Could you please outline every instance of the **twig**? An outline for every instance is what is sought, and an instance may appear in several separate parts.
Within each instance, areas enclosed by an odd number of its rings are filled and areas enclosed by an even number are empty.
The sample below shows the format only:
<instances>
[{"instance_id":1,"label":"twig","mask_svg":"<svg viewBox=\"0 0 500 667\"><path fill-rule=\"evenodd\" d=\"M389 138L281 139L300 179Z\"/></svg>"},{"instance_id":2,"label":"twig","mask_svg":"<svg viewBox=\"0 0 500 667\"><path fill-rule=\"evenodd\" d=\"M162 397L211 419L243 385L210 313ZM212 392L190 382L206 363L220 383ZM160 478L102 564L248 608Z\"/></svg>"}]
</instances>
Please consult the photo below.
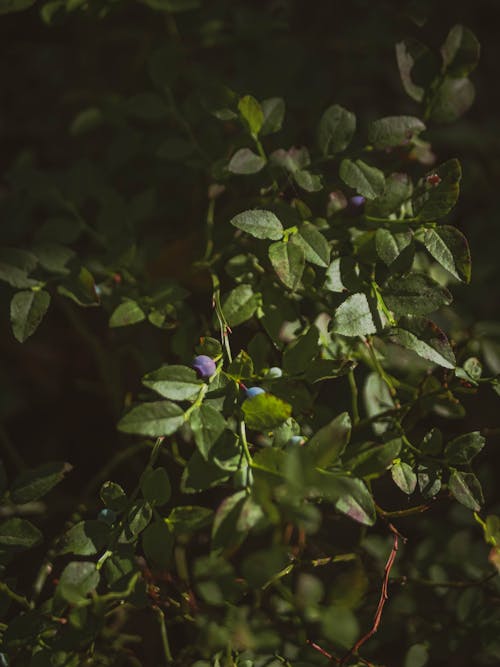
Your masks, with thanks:
<instances>
[{"instance_id":1,"label":"twig","mask_svg":"<svg viewBox=\"0 0 500 667\"><path fill-rule=\"evenodd\" d=\"M0 582L0 593L2 593L21 606L25 609L30 610L31 606L27 598L19 594L14 591L4 582Z\"/></svg>"},{"instance_id":2,"label":"twig","mask_svg":"<svg viewBox=\"0 0 500 667\"><path fill-rule=\"evenodd\" d=\"M164 654L167 664L173 663L173 658L171 652L167 633L164 614L162 610L159 607L155 606L152 608L157 616L160 627L160 631L163 649Z\"/></svg>"},{"instance_id":3,"label":"twig","mask_svg":"<svg viewBox=\"0 0 500 667\"><path fill-rule=\"evenodd\" d=\"M372 627L366 634L361 637L343 658L338 662L341 666L346 664L347 660L354 654L357 654L361 646L373 636L378 630L381 620L384 607L388 597L388 586L390 574L396 558L399 546L399 538L404 539L397 529L390 523L388 524L393 536L393 545L384 569L384 575L379 602L376 610Z\"/></svg>"},{"instance_id":4,"label":"twig","mask_svg":"<svg viewBox=\"0 0 500 667\"><path fill-rule=\"evenodd\" d=\"M417 514L423 513L431 508L433 504L421 504L423 505L414 506L403 510L387 511L376 505L376 510L380 517L384 519L395 518L403 518Z\"/></svg>"},{"instance_id":5,"label":"twig","mask_svg":"<svg viewBox=\"0 0 500 667\"><path fill-rule=\"evenodd\" d=\"M314 642L310 640L307 640L307 642L313 649L317 651L322 655L330 660L340 664L340 660L336 657L329 653L324 649L320 646Z\"/></svg>"},{"instance_id":6,"label":"twig","mask_svg":"<svg viewBox=\"0 0 500 667\"><path fill-rule=\"evenodd\" d=\"M354 369L350 369L348 375L348 379L350 387L351 393L351 400L353 420L353 426L359 423L360 419L358 401L358 389L354 373Z\"/></svg>"},{"instance_id":7,"label":"twig","mask_svg":"<svg viewBox=\"0 0 500 667\"><path fill-rule=\"evenodd\" d=\"M494 578L500 573L496 570L478 580L466 581L436 581L425 579L406 577L402 577L400 581L401 584L411 583L428 587L443 588L453 588L460 589L478 586L481 586Z\"/></svg>"}]
</instances>

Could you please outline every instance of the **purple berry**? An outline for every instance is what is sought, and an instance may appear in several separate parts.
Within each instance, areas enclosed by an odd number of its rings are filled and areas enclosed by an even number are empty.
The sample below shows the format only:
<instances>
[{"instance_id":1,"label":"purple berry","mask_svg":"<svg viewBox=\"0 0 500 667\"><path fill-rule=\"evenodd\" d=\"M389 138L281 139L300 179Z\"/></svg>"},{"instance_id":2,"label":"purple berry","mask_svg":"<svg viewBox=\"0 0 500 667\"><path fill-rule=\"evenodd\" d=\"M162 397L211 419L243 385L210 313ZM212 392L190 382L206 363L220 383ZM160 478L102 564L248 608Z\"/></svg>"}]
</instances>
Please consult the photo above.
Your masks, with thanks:
<instances>
[{"instance_id":1,"label":"purple berry","mask_svg":"<svg viewBox=\"0 0 500 667\"><path fill-rule=\"evenodd\" d=\"M246 397L249 399L261 394L265 393L264 389L260 387L251 387L247 389L246 390Z\"/></svg>"},{"instance_id":2,"label":"purple berry","mask_svg":"<svg viewBox=\"0 0 500 667\"><path fill-rule=\"evenodd\" d=\"M352 197L351 196L350 201L353 206L357 208L363 206L365 203L365 197L364 197L360 195L356 195Z\"/></svg>"},{"instance_id":3,"label":"purple berry","mask_svg":"<svg viewBox=\"0 0 500 667\"><path fill-rule=\"evenodd\" d=\"M196 370L199 376L200 377L205 379L211 377L215 373L216 369L216 365L213 359L205 355L199 355L194 358L192 365L192 368Z\"/></svg>"}]
</instances>

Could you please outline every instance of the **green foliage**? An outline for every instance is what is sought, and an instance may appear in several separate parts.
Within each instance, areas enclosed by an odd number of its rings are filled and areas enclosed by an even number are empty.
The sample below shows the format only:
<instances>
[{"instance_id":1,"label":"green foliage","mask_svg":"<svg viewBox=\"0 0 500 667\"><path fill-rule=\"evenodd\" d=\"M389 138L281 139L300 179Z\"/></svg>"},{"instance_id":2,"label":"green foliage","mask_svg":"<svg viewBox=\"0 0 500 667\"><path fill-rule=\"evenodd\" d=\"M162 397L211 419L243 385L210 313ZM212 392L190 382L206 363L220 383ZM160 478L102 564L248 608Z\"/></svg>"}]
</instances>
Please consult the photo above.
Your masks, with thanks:
<instances>
[{"instance_id":1,"label":"green foliage","mask_svg":"<svg viewBox=\"0 0 500 667\"><path fill-rule=\"evenodd\" d=\"M499 400L500 330L494 322L476 323L469 243L457 226L461 180L462 128L440 136L439 124L458 120L474 101L472 74L479 60L479 43L470 29L457 24L435 51L389 25L379 38L385 49L398 39L394 69L411 101L409 107L395 92L379 106L357 94L316 76L302 44L290 42L284 27L300 24L300 3L288 0L266 11L241 1L158 0L90 2L51 0L18 17L16 26L41 13L41 35L95 34L103 54L87 43L84 53L106 71L98 87L63 70L47 71L54 59L41 60L40 73L63 95L64 111L47 133L35 125L41 159L23 145L8 149L0 205L8 220L0 260L4 313L10 312L9 352L37 378L67 339L73 341L66 361L82 410L67 413L50 392L66 366L52 362L44 384L48 400L22 414L39 427L41 413L64 431L72 466L57 460L26 468L23 425L18 417L19 449L2 426L0 440L8 456L0 466L0 662L22 666L160 664L233 667L385 664L387 660L409 667L431 664L473 664L464 648L473 636L478 648L475 665L496 664L500 615L487 603L498 599L498 581L488 573L500 570L500 521L494 500L495 467L482 464L492 454L476 396ZM414 22L405 34L416 34L420 3L403 3L400 13ZM0 407L8 417L23 409L15 386ZM0 15L20 12L34 3L0 0ZM210 356L210 377L191 368L195 355ZM367 27L360 42L375 62L376 43ZM308 72L305 90L294 83L295 59ZM43 461L52 439L41 440L34 461ZM85 447L76 447L74 437L87 427ZM98 401L107 416L102 424L95 418ZM473 171L469 164L464 180L466 197ZM328 50L347 48L328 36ZM453 152L443 147L454 136Z\"/></svg>"}]
</instances>

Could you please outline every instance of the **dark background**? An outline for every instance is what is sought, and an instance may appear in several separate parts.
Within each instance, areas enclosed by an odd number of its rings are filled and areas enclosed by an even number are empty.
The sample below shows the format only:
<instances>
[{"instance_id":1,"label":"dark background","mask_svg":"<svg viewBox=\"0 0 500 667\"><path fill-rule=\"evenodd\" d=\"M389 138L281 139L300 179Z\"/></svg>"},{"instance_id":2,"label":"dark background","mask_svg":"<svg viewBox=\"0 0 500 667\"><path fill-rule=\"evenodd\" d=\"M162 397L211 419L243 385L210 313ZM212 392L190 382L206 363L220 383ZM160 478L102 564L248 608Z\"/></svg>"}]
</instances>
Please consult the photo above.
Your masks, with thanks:
<instances>
[{"instance_id":1,"label":"dark background","mask_svg":"<svg viewBox=\"0 0 500 667\"><path fill-rule=\"evenodd\" d=\"M452 26L460 22L474 31L482 45L481 62L472 76L478 96L470 112L451 126L431 126L426 135L440 161L458 156L464 171L461 199L451 219L470 239L473 261L472 285L455 290L457 311L471 331L478 322L499 320L500 283L498 193L500 189L500 5L495 1L453 2L330 2L214 0L199 10L166 18L135 2L118 3L106 18L98 18L98 3L88 13L56 18L50 28L41 21L38 9L0 17L0 170L8 176L0 181L0 243L10 246L30 245L44 219L43 207L3 204L2 197L10 191L9 173L15 161L26 161L50 176L47 186L60 181L78 199L100 179L121 198L113 210L113 216L138 193L153 188L158 206L138 229L137 243L142 249L144 280L173 277L192 292L191 305L209 319L210 292L206 281L186 270L199 251L204 219L206 178L202 170L148 157L161 131L139 123L122 124L119 118L89 134L73 135L69 130L77 112L90 106L104 106L112 118L115 103L153 87L146 70L152 51L163 45L168 55L165 62L179 108L191 118L207 153L216 160L219 135L199 112L195 99L208 80L221 82L240 93L257 97L282 96L288 105L284 130L277 139L270 137L269 148L312 143L317 120L328 104L338 103L357 113L360 127L376 116L419 113L418 107L402 90L393 45L411 35L437 50ZM108 313L101 309L82 310L55 295L48 316L34 336L22 346L12 337L8 317L11 288L0 286L0 451L10 473L26 463L30 467L50 459L67 459L76 467L68 480L51 495L48 531L55 534L70 511L84 501L88 508L97 507L96 490L108 464L131 443L114 429L127 396L138 392L140 375L173 356L183 356L174 332L160 332L145 324L121 331L107 329ZM498 427L498 397L486 390L462 429ZM113 472L117 481L133 484L143 456L137 451ZM80 256L111 256L115 246L95 249L87 236L75 246ZM87 223L98 230L103 210L84 204ZM498 503L491 474L487 488L490 507ZM499 445L492 435L491 446Z\"/></svg>"}]
</instances>

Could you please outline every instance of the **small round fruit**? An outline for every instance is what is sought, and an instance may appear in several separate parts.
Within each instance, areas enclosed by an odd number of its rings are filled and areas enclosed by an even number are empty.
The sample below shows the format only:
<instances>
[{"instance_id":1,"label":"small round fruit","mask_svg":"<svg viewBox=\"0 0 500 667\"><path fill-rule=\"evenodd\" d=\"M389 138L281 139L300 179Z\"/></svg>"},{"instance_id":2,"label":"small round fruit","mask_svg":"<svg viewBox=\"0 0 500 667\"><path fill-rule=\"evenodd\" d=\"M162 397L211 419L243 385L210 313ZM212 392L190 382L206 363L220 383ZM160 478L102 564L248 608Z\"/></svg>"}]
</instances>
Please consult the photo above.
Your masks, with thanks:
<instances>
[{"instance_id":1,"label":"small round fruit","mask_svg":"<svg viewBox=\"0 0 500 667\"><path fill-rule=\"evenodd\" d=\"M107 508L104 508L99 512L97 516L98 520L102 521L108 524L113 524L115 521L117 517L116 513L112 510Z\"/></svg>"},{"instance_id":2,"label":"small round fruit","mask_svg":"<svg viewBox=\"0 0 500 667\"><path fill-rule=\"evenodd\" d=\"M350 198L351 205L357 208L358 208L364 205L366 200L364 199L366 198L360 195L356 195Z\"/></svg>"},{"instance_id":3,"label":"small round fruit","mask_svg":"<svg viewBox=\"0 0 500 667\"><path fill-rule=\"evenodd\" d=\"M302 436L298 435L292 435L287 444L294 446L300 445L299 446L304 444L305 440Z\"/></svg>"},{"instance_id":4,"label":"small round fruit","mask_svg":"<svg viewBox=\"0 0 500 667\"><path fill-rule=\"evenodd\" d=\"M271 378L278 378L282 377L283 373L281 368L273 366L274 367L270 367L266 375L266 377Z\"/></svg>"},{"instance_id":5,"label":"small round fruit","mask_svg":"<svg viewBox=\"0 0 500 667\"><path fill-rule=\"evenodd\" d=\"M216 369L216 365L213 359L206 355L199 355L194 358L192 365L192 368L195 369L198 374L198 376L205 379L211 377L215 373Z\"/></svg>"},{"instance_id":6,"label":"small round fruit","mask_svg":"<svg viewBox=\"0 0 500 667\"><path fill-rule=\"evenodd\" d=\"M254 397L260 394L266 393L264 389L260 387L251 387L247 389L246 390L246 397L249 399Z\"/></svg>"}]
</instances>

